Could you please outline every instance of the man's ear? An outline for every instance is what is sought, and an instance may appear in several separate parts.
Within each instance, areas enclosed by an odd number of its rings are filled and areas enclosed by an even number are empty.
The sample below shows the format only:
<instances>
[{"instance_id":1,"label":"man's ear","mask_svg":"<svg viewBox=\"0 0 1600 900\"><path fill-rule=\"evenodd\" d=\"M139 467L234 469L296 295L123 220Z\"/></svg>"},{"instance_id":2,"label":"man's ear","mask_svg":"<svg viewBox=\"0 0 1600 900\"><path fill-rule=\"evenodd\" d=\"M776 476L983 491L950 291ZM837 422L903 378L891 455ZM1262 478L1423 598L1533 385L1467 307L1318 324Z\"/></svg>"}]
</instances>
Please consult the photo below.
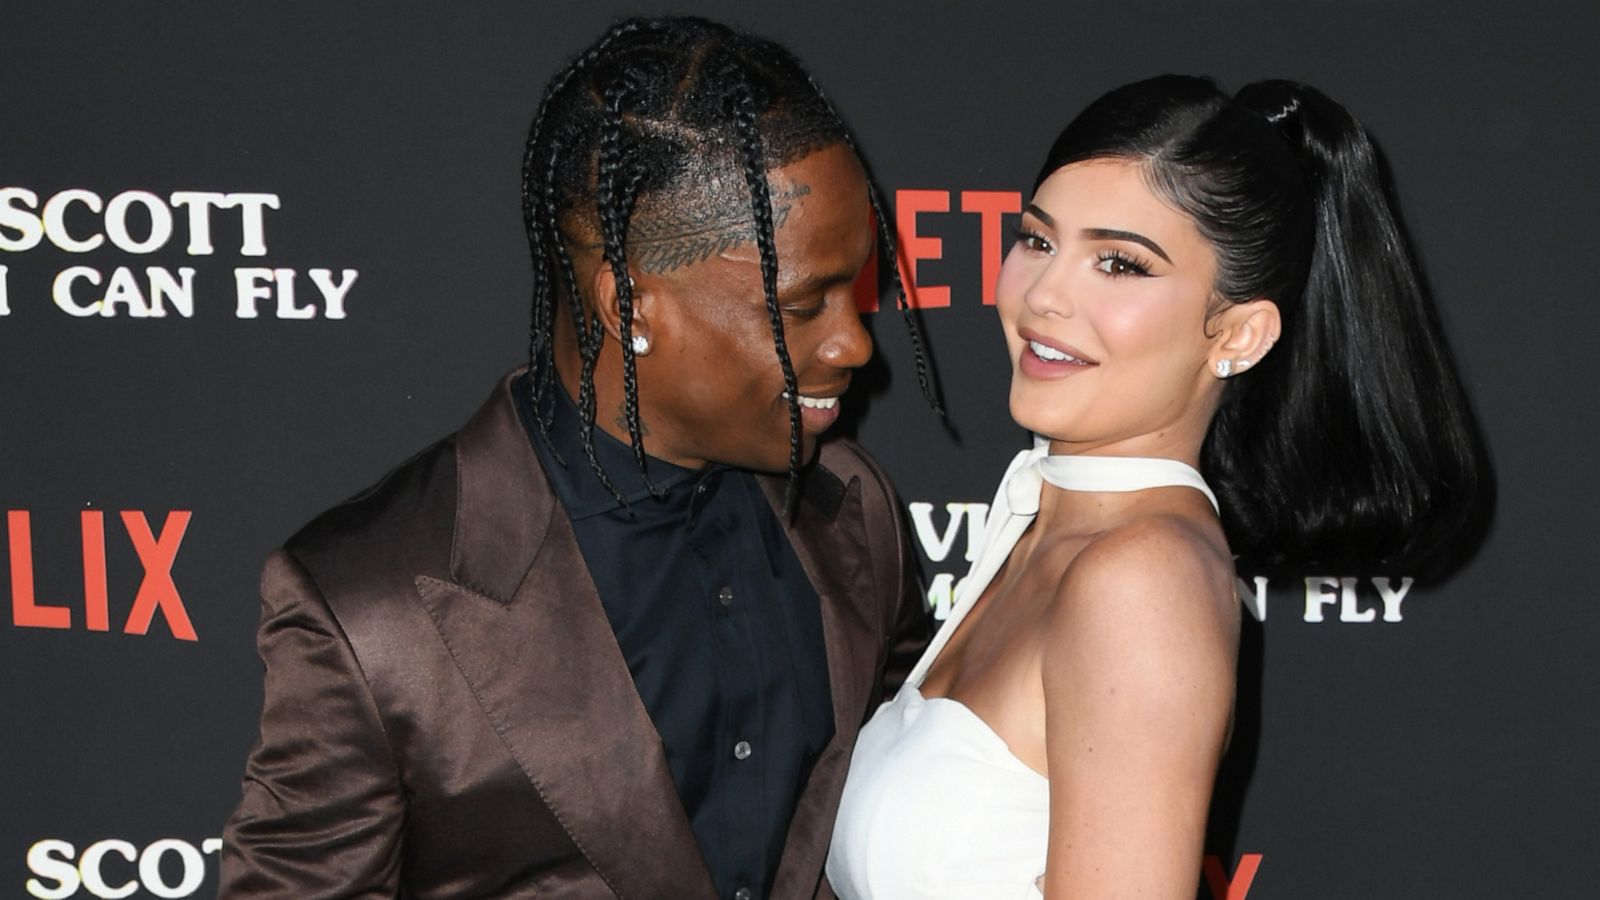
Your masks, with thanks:
<instances>
[{"instance_id":1,"label":"man's ear","mask_svg":"<svg viewBox=\"0 0 1600 900\"><path fill-rule=\"evenodd\" d=\"M1216 316L1221 329L1215 336L1210 361L1213 371L1221 378L1244 371L1261 362L1276 341L1281 331L1281 317L1276 303L1265 298L1251 300L1231 305Z\"/></svg>"},{"instance_id":2,"label":"man's ear","mask_svg":"<svg viewBox=\"0 0 1600 900\"><path fill-rule=\"evenodd\" d=\"M631 331L636 355L648 354L653 341L650 318L655 292L650 277L630 274L620 286L609 264L603 262L594 269L592 284L592 295L595 300L595 310L599 316L604 330L611 340L621 343L622 305L623 289L630 288L632 304Z\"/></svg>"}]
</instances>

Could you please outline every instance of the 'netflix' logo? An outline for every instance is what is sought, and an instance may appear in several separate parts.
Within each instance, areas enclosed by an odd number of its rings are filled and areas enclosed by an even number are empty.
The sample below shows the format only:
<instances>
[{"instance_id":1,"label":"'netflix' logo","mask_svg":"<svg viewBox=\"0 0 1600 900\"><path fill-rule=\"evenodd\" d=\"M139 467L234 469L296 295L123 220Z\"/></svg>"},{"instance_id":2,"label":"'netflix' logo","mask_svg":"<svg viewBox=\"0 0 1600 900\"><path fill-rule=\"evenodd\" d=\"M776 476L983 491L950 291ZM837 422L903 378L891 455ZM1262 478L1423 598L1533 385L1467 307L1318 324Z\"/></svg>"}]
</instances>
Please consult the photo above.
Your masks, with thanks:
<instances>
[{"instance_id":1,"label":"'netflix' logo","mask_svg":"<svg viewBox=\"0 0 1600 900\"><path fill-rule=\"evenodd\" d=\"M124 634L147 635L156 614L160 613L174 638L196 642L197 636L172 575L173 565L191 518L190 510L168 511L158 535L143 511L126 510L120 512L121 522L143 569L143 576L121 630ZM35 587L32 524L28 510L9 510L6 515L8 533L12 619L16 627L68 629L74 628L74 606L40 600ZM112 625L107 573L105 510L86 509L80 512L83 584L82 627L90 631L110 632Z\"/></svg>"}]
</instances>

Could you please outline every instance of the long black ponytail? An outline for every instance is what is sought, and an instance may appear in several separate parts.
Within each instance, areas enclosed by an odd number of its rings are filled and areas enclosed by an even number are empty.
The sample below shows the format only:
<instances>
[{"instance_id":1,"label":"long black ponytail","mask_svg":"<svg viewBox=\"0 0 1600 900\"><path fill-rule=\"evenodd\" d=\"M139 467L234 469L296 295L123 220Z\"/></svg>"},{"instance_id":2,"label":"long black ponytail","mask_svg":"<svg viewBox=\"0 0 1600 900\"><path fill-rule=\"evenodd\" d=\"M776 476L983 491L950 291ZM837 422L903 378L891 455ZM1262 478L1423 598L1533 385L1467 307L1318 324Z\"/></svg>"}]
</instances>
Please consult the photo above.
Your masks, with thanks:
<instances>
[{"instance_id":1,"label":"long black ponytail","mask_svg":"<svg viewBox=\"0 0 1600 900\"><path fill-rule=\"evenodd\" d=\"M1192 217L1217 252L1219 305L1264 297L1279 305L1283 333L1261 363L1229 381L1202 448L1202 468L1222 503L1223 521L1234 549L1251 562L1269 565L1318 562L1355 568L1418 563L1446 543L1476 507L1483 451L1448 345L1399 220L1377 151L1364 128L1341 106L1312 87L1281 80L1252 83L1230 99L1206 79L1166 75L1117 89L1092 104L1059 137L1038 180L1068 163L1100 156L1141 160L1153 187Z\"/></svg>"}]
</instances>

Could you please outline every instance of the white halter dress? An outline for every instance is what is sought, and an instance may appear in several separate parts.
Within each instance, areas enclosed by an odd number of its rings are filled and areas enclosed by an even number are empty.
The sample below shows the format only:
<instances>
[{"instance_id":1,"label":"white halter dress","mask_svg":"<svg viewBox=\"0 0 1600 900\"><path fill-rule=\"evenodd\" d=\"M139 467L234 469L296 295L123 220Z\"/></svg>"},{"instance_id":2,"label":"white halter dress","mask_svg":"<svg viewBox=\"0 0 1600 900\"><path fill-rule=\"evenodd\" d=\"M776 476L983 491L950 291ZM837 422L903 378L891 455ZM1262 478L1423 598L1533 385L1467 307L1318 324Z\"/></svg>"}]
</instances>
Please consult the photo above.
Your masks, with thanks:
<instances>
[{"instance_id":1,"label":"white halter dress","mask_svg":"<svg viewBox=\"0 0 1600 900\"><path fill-rule=\"evenodd\" d=\"M1048 445L1038 440L1034 449L1021 452L1010 465L991 507L979 552L946 621L894 699L882 705L858 734L825 871L840 900L1025 900L1041 896L1035 882L1045 869L1049 819L1049 781L1014 756L1005 742L983 720L956 699L923 697L919 690L929 668L1037 514L1043 482L1074 491L1134 491L1163 486L1188 486L1202 491L1216 507L1215 497L1192 466L1170 459L1047 455Z\"/></svg>"}]
</instances>

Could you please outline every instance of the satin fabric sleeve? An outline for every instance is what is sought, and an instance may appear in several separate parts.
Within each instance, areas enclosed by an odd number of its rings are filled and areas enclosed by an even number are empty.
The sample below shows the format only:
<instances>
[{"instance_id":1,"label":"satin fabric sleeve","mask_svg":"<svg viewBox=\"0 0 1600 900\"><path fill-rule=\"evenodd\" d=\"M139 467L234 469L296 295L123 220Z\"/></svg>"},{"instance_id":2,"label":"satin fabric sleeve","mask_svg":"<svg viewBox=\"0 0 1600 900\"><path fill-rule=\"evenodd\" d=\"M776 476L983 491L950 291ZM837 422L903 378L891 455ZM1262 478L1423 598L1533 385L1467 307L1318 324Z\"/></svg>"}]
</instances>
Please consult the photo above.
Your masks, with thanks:
<instances>
[{"instance_id":1,"label":"satin fabric sleeve","mask_svg":"<svg viewBox=\"0 0 1600 900\"><path fill-rule=\"evenodd\" d=\"M219 898L383 898L399 896L403 799L396 765L365 678L345 636L308 573L289 553L279 550L268 559L261 581L262 616L256 640L265 669L265 691L259 738L249 758L243 780L243 797L224 829Z\"/></svg>"}]
</instances>

